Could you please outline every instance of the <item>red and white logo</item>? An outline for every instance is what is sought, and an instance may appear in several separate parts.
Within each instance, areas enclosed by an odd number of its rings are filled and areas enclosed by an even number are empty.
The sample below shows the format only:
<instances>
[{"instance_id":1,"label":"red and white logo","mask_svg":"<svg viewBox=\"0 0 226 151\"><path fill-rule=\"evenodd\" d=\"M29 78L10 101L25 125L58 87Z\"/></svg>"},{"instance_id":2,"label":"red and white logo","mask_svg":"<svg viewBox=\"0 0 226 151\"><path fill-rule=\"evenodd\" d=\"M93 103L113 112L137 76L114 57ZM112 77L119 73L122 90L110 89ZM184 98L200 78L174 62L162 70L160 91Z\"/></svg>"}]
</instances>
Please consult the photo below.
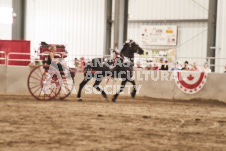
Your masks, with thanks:
<instances>
[{"instance_id":1,"label":"red and white logo","mask_svg":"<svg viewBox=\"0 0 226 151\"><path fill-rule=\"evenodd\" d=\"M207 80L208 74L208 72L203 72L187 71L176 71L174 72L175 76L175 80L176 84L180 90L181 90L185 93L189 94L193 94L199 92L204 86Z\"/></svg>"}]
</instances>

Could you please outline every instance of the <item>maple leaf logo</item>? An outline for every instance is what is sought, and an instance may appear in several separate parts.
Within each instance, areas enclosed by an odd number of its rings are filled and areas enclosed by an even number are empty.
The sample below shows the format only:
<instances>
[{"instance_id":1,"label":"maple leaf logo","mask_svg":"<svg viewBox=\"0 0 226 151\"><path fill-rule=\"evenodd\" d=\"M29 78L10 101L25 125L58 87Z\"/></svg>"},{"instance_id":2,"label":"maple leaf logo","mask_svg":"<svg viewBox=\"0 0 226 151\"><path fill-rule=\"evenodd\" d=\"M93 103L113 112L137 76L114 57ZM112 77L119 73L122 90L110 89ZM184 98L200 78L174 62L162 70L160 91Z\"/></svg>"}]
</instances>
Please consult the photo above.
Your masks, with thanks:
<instances>
[{"instance_id":1,"label":"maple leaf logo","mask_svg":"<svg viewBox=\"0 0 226 151\"><path fill-rule=\"evenodd\" d=\"M195 77L190 74L187 78L189 81L192 81L194 78Z\"/></svg>"}]
</instances>

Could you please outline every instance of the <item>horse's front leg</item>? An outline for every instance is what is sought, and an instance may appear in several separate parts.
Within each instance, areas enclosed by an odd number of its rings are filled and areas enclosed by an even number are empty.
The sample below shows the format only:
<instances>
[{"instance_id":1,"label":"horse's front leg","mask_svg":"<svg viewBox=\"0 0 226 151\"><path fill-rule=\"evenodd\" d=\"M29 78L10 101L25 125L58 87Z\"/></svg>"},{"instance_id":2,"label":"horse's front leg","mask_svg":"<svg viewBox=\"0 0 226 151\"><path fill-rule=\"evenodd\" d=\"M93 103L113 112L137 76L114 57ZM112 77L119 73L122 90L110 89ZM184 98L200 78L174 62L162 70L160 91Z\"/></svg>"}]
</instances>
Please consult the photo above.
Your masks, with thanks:
<instances>
[{"instance_id":1,"label":"horse's front leg","mask_svg":"<svg viewBox=\"0 0 226 151\"><path fill-rule=\"evenodd\" d=\"M112 102L116 102L116 100L118 96L123 90L127 81L126 79L122 81L121 84L120 90L116 93L112 99Z\"/></svg>"}]
</instances>

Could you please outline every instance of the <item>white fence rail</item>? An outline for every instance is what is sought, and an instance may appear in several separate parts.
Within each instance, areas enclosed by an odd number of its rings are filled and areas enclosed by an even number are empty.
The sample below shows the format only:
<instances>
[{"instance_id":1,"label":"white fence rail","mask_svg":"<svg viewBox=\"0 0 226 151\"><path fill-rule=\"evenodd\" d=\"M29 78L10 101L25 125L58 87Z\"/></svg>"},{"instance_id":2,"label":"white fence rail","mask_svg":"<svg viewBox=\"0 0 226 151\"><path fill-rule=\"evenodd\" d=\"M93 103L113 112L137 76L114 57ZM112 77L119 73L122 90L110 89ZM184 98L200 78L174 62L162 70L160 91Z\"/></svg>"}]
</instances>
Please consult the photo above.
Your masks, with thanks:
<instances>
[{"instance_id":1,"label":"white fence rail","mask_svg":"<svg viewBox=\"0 0 226 151\"><path fill-rule=\"evenodd\" d=\"M15 65L10 65L9 61L10 63L10 61L21 62L29 62L29 63L33 61L30 53L23 53L12 52L8 53L8 54L6 58L8 59L5 59L5 64L8 66L13 66ZM22 59L17 57L17 59L15 56L30 56L29 59ZM38 57L42 56L43 58L43 56L47 57L49 54L44 53L40 53L39 55L38 53ZM55 56L59 58L61 58L62 54L60 53L56 53ZM14 57L15 58L11 58L13 55ZM39 60L37 61L43 61L41 60L37 59Z\"/></svg>"},{"instance_id":2,"label":"white fence rail","mask_svg":"<svg viewBox=\"0 0 226 151\"><path fill-rule=\"evenodd\" d=\"M14 55L23 56L31 56L31 54L29 53L22 53L10 52L9 54L8 52L7 59L7 64L9 67L9 61L23 62L26 61L26 62L30 62L32 60L28 59L24 59L18 58L14 59L10 58L12 55L16 56Z\"/></svg>"},{"instance_id":3,"label":"white fence rail","mask_svg":"<svg viewBox=\"0 0 226 151\"><path fill-rule=\"evenodd\" d=\"M226 58L205 57L180 57L174 58L174 56L169 56L165 58L167 59L165 60L175 60L173 61L169 61L169 67L175 67L175 65L178 61L183 67L184 62L187 61L189 62L191 66L195 62L198 64L196 65L202 68L205 62L206 63L207 63L210 68L213 67L215 68L215 72L222 73L225 71L226 59ZM30 53L22 53L12 52L8 53L8 56L4 51L0 51L1 56L5 56L0 58L0 62L2 60L4 60L4 64L1 65L14 66L9 64L10 61L23 62L29 62L29 63L33 61ZM100 58L104 57L111 58L113 59L113 55L84 55L74 56L70 56L67 54L56 53L55 56L57 56L59 58L65 58L65 62L71 67L75 66L74 65L75 58L79 59L78 60L83 57L86 61L88 61L94 58ZM150 63L160 65L162 64L159 62L160 58L165 57L163 56L151 56L153 57L147 56L135 56L134 62L136 67L136 64L139 60L143 66L144 67ZM38 54L38 56L39 58L45 56L45 58L50 54L44 53L40 53L42 54ZM15 56L29 56L29 59L25 59L17 58ZM13 56L15 57L13 58L11 57ZM39 61L43 61L41 60L39 59ZM214 65L213 63L214 60Z\"/></svg>"},{"instance_id":4,"label":"white fence rail","mask_svg":"<svg viewBox=\"0 0 226 151\"><path fill-rule=\"evenodd\" d=\"M6 60L7 62L6 57L6 53L4 51L0 51L0 61L3 60L4 60L4 64L0 64L1 65L6 65ZM4 56L3 58L1 55L2 53Z\"/></svg>"}]
</instances>

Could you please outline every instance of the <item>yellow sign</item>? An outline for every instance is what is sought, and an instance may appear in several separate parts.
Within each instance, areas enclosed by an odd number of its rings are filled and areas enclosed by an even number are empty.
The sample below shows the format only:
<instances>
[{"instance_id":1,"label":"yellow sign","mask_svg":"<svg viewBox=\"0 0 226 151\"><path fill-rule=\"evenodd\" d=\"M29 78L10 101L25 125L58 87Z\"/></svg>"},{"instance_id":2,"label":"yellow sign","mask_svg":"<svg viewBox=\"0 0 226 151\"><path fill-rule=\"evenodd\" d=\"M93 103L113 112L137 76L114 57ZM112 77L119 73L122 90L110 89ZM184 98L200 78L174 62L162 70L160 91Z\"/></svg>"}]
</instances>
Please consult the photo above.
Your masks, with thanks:
<instances>
[{"instance_id":1,"label":"yellow sign","mask_svg":"<svg viewBox=\"0 0 226 151\"><path fill-rule=\"evenodd\" d=\"M173 33L173 30L166 30L166 33L171 34Z\"/></svg>"}]
</instances>

